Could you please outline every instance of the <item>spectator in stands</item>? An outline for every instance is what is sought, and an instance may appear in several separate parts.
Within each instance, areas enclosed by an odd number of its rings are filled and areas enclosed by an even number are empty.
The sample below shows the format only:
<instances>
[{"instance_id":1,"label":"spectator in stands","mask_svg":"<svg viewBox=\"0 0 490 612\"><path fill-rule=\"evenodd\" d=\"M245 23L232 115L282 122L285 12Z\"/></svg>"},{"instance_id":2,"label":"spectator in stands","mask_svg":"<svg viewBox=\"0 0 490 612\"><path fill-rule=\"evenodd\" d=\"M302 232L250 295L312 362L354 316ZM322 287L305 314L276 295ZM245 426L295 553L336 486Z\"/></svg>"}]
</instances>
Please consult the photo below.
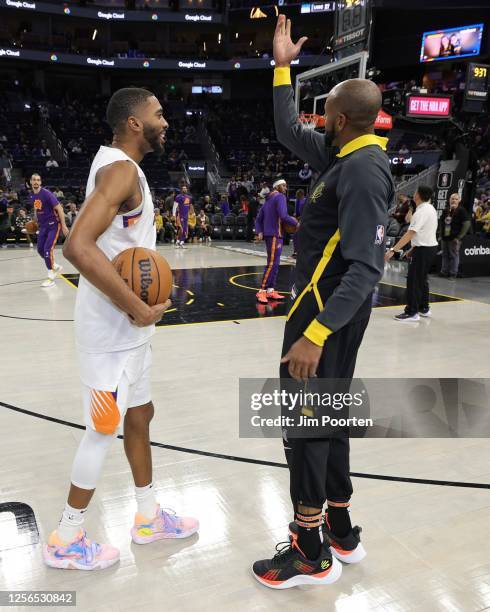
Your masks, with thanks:
<instances>
[{"instance_id":1,"label":"spectator in stands","mask_svg":"<svg viewBox=\"0 0 490 612\"><path fill-rule=\"evenodd\" d=\"M196 206L196 210L197 214L207 206L211 199L209 195L210 194L206 194L201 196L201 197L198 201Z\"/></svg>"},{"instance_id":2,"label":"spectator in stands","mask_svg":"<svg viewBox=\"0 0 490 612\"><path fill-rule=\"evenodd\" d=\"M403 156L407 155L411 152L410 151L405 143L403 143L398 153Z\"/></svg>"},{"instance_id":3,"label":"spectator in stands","mask_svg":"<svg viewBox=\"0 0 490 612\"><path fill-rule=\"evenodd\" d=\"M58 162L54 159L51 157L47 160L46 165L46 167L49 171L50 170L53 168L58 168L59 166Z\"/></svg>"},{"instance_id":4,"label":"spectator in stands","mask_svg":"<svg viewBox=\"0 0 490 612\"><path fill-rule=\"evenodd\" d=\"M15 221L16 215L13 204L10 200L7 204L5 213L0 220L0 243L3 249L7 246L6 242L8 236L15 233Z\"/></svg>"},{"instance_id":5,"label":"spectator in stands","mask_svg":"<svg viewBox=\"0 0 490 612\"><path fill-rule=\"evenodd\" d=\"M0 142L3 143L7 143L8 141L8 139L6 135L4 134L0 134Z\"/></svg>"},{"instance_id":6,"label":"spectator in stands","mask_svg":"<svg viewBox=\"0 0 490 612\"><path fill-rule=\"evenodd\" d=\"M483 211L481 216L479 220L481 231L488 237L490 237L490 204L488 200L484 205Z\"/></svg>"},{"instance_id":7,"label":"spectator in stands","mask_svg":"<svg viewBox=\"0 0 490 612\"><path fill-rule=\"evenodd\" d=\"M209 217L205 213L203 207L197 217L197 235L200 242L206 241L211 242L210 232Z\"/></svg>"},{"instance_id":8,"label":"spectator in stands","mask_svg":"<svg viewBox=\"0 0 490 612\"><path fill-rule=\"evenodd\" d=\"M178 169L180 164L178 157L177 149L173 149L169 155L167 159L167 162L169 170L174 171Z\"/></svg>"},{"instance_id":9,"label":"spectator in stands","mask_svg":"<svg viewBox=\"0 0 490 612\"><path fill-rule=\"evenodd\" d=\"M448 206L443 213L441 217L441 226L440 231L442 243L442 263L440 276L453 280L457 277L459 266L459 253L462 239L469 229L471 224L469 216L465 209L461 205L461 198L458 193L453 193L450 197Z\"/></svg>"},{"instance_id":10,"label":"spectator in stands","mask_svg":"<svg viewBox=\"0 0 490 612\"><path fill-rule=\"evenodd\" d=\"M239 214L248 214L249 202L249 196L244 194L243 193L240 197L240 203Z\"/></svg>"},{"instance_id":11,"label":"spectator in stands","mask_svg":"<svg viewBox=\"0 0 490 612\"><path fill-rule=\"evenodd\" d=\"M83 152L83 150L81 142L79 142L75 141L72 145L71 149L71 153L75 155L81 155Z\"/></svg>"},{"instance_id":12,"label":"spectator in stands","mask_svg":"<svg viewBox=\"0 0 490 612\"><path fill-rule=\"evenodd\" d=\"M196 237L196 229L197 219L194 207L192 204L190 206L188 220L188 242L193 243Z\"/></svg>"},{"instance_id":13,"label":"spectator in stands","mask_svg":"<svg viewBox=\"0 0 490 612\"><path fill-rule=\"evenodd\" d=\"M59 187L55 187L53 191L54 195L59 199L60 198L64 198L64 193Z\"/></svg>"},{"instance_id":14,"label":"spectator in stands","mask_svg":"<svg viewBox=\"0 0 490 612\"><path fill-rule=\"evenodd\" d=\"M6 242L9 231L8 200L4 197L0 199L0 248L6 248Z\"/></svg>"},{"instance_id":15,"label":"spectator in stands","mask_svg":"<svg viewBox=\"0 0 490 612\"><path fill-rule=\"evenodd\" d=\"M238 190L239 184L236 176L233 176L231 180L228 182L227 187L227 192L229 200L232 205L237 201L238 195Z\"/></svg>"},{"instance_id":16,"label":"spectator in stands","mask_svg":"<svg viewBox=\"0 0 490 612\"><path fill-rule=\"evenodd\" d=\"M164 225L162 216L159 208L154 208L154 215L156 234L157 242L164 242Z\"/></svg>"},{"instance_id":17,"label":"spectator in stands","mask_svg":"<svg viewBox=\"0 0 490 612\"><path fill-rule=\"evenodd\" d=\"M75 202L71 201L70 201L68 205L68 210L65 216L67 224L68 227L72 227L73 224L78 213L78 210Z\"/></svg>"},{"instance_id":18,"label":"spectator in stands","mask_svg":"<svg viewBox=\"0 0 490 612\"><path fill-rule=\"evenodd\" d=\"M32 216L28 215L26 209L23 207L19 209L17 214L15 218L15 234L17 243L20 243L21 238L24 237L26 238L30 248L33 248L33 244L31 235L27 233L25 227L28 222L32 220Z\"/></svg>"},{"instance_id":19,"label":"spectator in stands","mask_svg":"<svg viewBox=\"0 0 490 612\"><path fill-rule=\"evenodd\" d=\"M164 200L164 211L171 212L173 209L175 198L175 194L176 194L175 190L170 190Z\"/></svg>"},{"instance_id":20,"label":"spectator in stands","mask_svg":"<svg viewBox=\"0 0 490 612\"><path fill-rule=\"evenodd\" d=\"M309 182L310 181L312 176L312 172L310 168L308 163L304 163L303 168L300 170L299 174L299 178L305 183Z\"/></svg>"},{"instance_id":21,"label":"spectator in stands","mask_svg":"<svg viewBox=\"0 0 490 612\"><path fill-rule=\"evenodd\" d=\"M50 158L51 156L51 152L47 145L45 141L42 141L42 144L40 150L40 155L43 157Z\"/></svg>"},{"instance_id":22,"label":"spectator in stands","mask_svg":"<svg viewBox=\"0 0 490 612\"><path fill-rule=\"evenodd\" d=\"M230 213L230 205L227 194L222 194L220 200L219 204L220 212L225 216L229 215Z\"/></svg>"},{"instance_id":23,"label":"spectator in stands","mask_svg":"<svg viewBox=\"0 0 490 612\"><path fill-rule=\"evenodd\" d=\"M251 192L254 186L254 177L247 174L244 174L242 182L242 186L246 189L247 193Z\"/></svg>"},{"instance_id":24,"label":"spectator in stands","mask_svg":"<svg viewBox=\"0 0 490 612\"><path fill-rule=\"evenodd\" d=\"M164 240L167 241L167 240L173 243L175 242L177 233L177 226L176 217L172 215L170 211L165 211L163 216L164 230Z\"/></svg>"},{"instance_id":25,"label":"spectator in stands","mask_svg":"<svg viewBox=\"0 0 490 612\"><path fill-rule=\"evenodd\" d=\"M408 195L404 194L399 194L398 199L398 203L395 208L390 211L390 216L396 220L400 226L400 228L404 226L407 222L406 218L408 213L410 209L410 203L411 199Z\"/></svg>"},{"instance_id":26,"label":"spectator in stands","mask_svg":"<svg viewBox=\"0 0 490 612\"><path fill-rule=\"evenodd\" d=\"M270 190L268 186L266 181L262 181L260 184L260 190L258 194L258 204L263 205L265 201L266 197L270 192Z\"/></svg>"}]
</instances>

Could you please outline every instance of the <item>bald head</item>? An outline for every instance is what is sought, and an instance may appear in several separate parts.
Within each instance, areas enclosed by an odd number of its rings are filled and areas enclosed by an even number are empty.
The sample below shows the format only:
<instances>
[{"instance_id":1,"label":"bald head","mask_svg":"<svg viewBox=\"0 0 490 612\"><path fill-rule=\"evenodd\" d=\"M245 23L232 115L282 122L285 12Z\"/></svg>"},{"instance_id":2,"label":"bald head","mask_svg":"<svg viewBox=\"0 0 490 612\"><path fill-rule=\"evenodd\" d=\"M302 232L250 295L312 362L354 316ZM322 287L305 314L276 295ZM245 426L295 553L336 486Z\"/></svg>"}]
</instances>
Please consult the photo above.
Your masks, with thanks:
<instances>
[{"instance_id":1,"label":"bald head","mask_svg":"<svg viewBox=\"0 0 490 612\"><path fill-rule=\"evenodd\" d=\"M344 115L353 129L360 131L372 129L382 102L382 98L380 90L372 81L357 78L345 81L335 86L329 94L328 98L329 106L335 111Z\"/></svg>"}]
</instances>

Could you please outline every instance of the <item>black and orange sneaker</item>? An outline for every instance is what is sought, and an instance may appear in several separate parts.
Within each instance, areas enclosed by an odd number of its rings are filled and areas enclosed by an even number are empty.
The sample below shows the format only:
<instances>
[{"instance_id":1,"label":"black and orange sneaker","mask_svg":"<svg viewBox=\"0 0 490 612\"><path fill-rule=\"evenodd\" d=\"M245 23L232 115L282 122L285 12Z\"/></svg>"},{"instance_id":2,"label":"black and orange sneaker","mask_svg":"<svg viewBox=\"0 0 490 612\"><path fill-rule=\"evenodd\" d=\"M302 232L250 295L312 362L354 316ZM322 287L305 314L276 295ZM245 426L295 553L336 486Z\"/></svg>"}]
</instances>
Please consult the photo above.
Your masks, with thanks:
<instances>
[{"instance_id":1,"label":"black and orange sneaker","mask_svg":"<svg viewBox=\"0 0 490 612\"><path fill-rule=\"evenodd\" d=\"M329 545L333 556L344 563L353 564L358 563L364 559L367 554L360 540L361 527L357 526L353 527L350 533L346 536L341 538L333 534L331 527L328 521L328 514L325 513L322 529L323 540L326 545Z\"/></svg>"},{"instance_id":2,"label":"black and orange sneaker","mask_svg":"<svg viewBox=\"0 0 490 612\"><path fill-rule=\"evenodd\" d=\"M254 577L263 585L275 589L285 589L300 585L309 585L313 584L322 585L331 584L338 580L342 572L342 566L332 555L327 544L323 544L318 559L314 560L307 559L297 544L297 527L295 523L291 523L289 527L290 533L289 541L280 543L276 547L277 552L273 558L255 562L253 566Z\"/></svg>"}]
</instances>

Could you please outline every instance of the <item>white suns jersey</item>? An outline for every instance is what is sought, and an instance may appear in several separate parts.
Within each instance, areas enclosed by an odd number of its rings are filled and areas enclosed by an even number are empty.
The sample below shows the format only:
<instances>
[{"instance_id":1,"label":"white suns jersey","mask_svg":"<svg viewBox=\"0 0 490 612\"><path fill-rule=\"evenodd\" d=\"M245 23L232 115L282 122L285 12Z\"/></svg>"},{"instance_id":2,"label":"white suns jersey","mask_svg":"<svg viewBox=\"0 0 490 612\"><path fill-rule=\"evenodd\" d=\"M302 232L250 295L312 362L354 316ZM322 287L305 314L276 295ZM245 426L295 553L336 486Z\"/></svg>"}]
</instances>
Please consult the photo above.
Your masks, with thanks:
<instances>
[{"instance_id":1,"label":"white suns jersey","mask_svg":"<svg viewBox=\"0 0 490 612\"><path fill-rule=\"evenodd\" d=\"M154 333L156 326L138 327L130 322L127 315L115 306L109 298L81 275L78 288L75 310L75 328L77 349L89 353L105 353L130 349L145 344ZM92 163L86 189L86 198L94 190L96 175L99 169L116 161L123 160L136 166L138 173L142 196L142 202L137 208L127 213L118 214L107 229L97 240L97 245L111 261L121 252L131 247L143 247L155 250L156 244L156 232L154 222L154 210L151 194L145 175L139 166L121 150L113 147L101 146Z\"/></svg>"}]
</instances>

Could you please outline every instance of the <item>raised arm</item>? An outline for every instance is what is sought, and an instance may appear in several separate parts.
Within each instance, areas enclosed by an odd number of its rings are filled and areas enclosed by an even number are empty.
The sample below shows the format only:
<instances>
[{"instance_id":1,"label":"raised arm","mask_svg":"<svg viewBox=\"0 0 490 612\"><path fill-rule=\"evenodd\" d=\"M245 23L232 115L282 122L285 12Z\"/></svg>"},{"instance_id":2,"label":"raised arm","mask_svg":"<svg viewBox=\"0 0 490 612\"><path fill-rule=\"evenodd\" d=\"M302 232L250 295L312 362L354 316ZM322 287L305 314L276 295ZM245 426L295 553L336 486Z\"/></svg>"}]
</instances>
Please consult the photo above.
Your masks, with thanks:
<instances>
[{"instance_id":1,"label":"raised arm","mask_svg":"<svg viewBox=\"0 0 490 612\"><path fill-rule=\"evenodd\" d=\"M99 170L95 188L85 202L77 216L71 231L63 249L63 254L80 272L87 280L105 294L112 302L129 315L131 320L138 326L147 326L159 321L163 313L170 304L169 300L165 305L150 307L131 291L110 261L96 243L99 236L103 234L113 221L123 203L131 199L141 198L138 185L136 168L130 162L118 161Z\"/></svg>"},{"instance_id":2,"label":"raised arm","mask_svg":"<svg viewBox=\"0 0 490 612\"><path fill-rule=\"evenodd\" d=\"M307 162L317 171L323 170L329 164L333 154L327 146L327 141L325 136L313 130L306 129L298 120L291 83L290 68L291 62L298 56L302 46L308 38L304 37L294 44L291 38L291 21L286 19L284 15L279 15L276 27L273 43L275 66L273 88L274 115L276 134L278 141L291 151L294 155Z\"/></svg>"}]
</instances>

